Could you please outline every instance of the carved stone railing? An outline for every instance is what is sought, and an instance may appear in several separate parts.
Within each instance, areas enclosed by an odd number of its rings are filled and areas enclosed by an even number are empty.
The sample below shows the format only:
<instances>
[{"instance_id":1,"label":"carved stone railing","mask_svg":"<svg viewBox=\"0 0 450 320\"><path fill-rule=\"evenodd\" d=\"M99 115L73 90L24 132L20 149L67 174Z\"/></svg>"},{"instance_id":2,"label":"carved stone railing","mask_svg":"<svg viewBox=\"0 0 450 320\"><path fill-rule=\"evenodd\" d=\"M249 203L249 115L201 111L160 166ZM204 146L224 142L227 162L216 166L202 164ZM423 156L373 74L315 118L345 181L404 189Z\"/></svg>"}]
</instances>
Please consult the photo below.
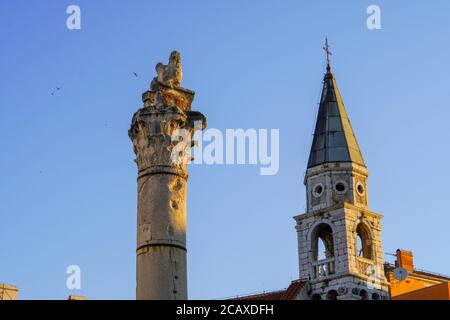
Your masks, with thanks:
<instances>
[{"instance_id":1,"label":"carved stone railing","mask_svg":"<svg viewBox=\"0 0 450 320\"><path fill-rule=\"evenodd\" d=\"M313 269L313 273L314 279L319 279L327 277L331 275L335 274L335 261L334 256L333 258L329 258L313 262L312 265Z\"/></svg>"},{"instance_id":2,"label":"carved stone railing","mask_svg":"<svg viewBox=\"0 0 450 320\"><path fill-rule=\"evenodd\" d=\"M356 263L357 271L358 273L363 275L368 276L372 275L373 271L373 261L369 259L361 257L356 257Z\"/></svg>"}]
</instances>

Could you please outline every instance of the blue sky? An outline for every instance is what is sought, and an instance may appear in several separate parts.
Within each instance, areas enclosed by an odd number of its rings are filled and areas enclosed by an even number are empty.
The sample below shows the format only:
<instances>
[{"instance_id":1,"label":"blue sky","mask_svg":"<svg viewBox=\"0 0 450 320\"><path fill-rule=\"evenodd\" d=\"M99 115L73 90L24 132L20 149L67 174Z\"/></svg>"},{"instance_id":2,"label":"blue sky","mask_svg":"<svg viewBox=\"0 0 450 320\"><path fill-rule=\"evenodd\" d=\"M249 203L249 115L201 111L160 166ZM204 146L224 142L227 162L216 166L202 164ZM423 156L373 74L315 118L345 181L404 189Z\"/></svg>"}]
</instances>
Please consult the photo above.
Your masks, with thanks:
<instances>
[{"instance_id":1,"label":"blue sky","mask_svg":"<svg viewBox=\"0 0 450 320\"><path fill-rule=\"evenodd\" d=\"M18 285L21 299L66 299L69 294L81 294L93 299L134 299L135 282L136 172L132 147L127 135L132 115L141 105L141 96L154 76L154 64L166 61L171 50L181 51L183 66L183 86L197 91L193 107L207 115L209 127L223 130L230 128L280 128L280 170L276 176L260 176L258 167L253 165L191 166L188 196L188 282L190 298L218 298L285 287L298 276L297 247L293 216L305 211L305 189L302 182L310 147L325 63L322 48L325 36L331 40L333 70L370 173L369 190L370 209L383 215L383 246L386 253L401 248L413 250L417 268L450 274L450 257L446 246L450 214L447 204L450 170L448 82L449 24L450 2L445 0L425 1L179 1L20 1L0 2L0 282ZM82 271L82 290L72 292L66 288L66 266L78 264ZM366 8L374 3L381 7L382 30L366 29ZM81 7L82 30L67 30L66 9L72 3ZM50 95L57 85L62 88L54 95Z\"/></svg>"}]
</instances>

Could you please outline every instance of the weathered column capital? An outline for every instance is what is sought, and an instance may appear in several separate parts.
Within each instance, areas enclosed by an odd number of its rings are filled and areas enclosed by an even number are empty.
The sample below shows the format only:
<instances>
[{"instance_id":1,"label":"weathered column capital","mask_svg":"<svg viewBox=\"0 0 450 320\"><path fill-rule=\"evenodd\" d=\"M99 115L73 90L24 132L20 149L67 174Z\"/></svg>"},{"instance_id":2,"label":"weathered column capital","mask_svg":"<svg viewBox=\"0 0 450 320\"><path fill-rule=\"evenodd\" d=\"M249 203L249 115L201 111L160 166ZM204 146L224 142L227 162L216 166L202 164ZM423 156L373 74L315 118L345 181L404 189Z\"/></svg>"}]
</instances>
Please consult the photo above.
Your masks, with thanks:
<instances>
[{"instance_id":1,"label":"weathered column capital","mask_svg":"<svg viewBox=\"0 0 450 320\"><path fill-rule=\"evenodd\" d=\"M153 83L152 86L155 91L149 90L143 94L144 107L140 109L134 114L129 132L129 136L133 143L139 175L155 172L165 172L187 177L186 165L190 159L190 142L195 130L206 128L206 120L203 114L190 110L195 92L179 87L170 87L161 83ZM189 141L181 141L185 138Z\"/></svg>"}]
</instances>

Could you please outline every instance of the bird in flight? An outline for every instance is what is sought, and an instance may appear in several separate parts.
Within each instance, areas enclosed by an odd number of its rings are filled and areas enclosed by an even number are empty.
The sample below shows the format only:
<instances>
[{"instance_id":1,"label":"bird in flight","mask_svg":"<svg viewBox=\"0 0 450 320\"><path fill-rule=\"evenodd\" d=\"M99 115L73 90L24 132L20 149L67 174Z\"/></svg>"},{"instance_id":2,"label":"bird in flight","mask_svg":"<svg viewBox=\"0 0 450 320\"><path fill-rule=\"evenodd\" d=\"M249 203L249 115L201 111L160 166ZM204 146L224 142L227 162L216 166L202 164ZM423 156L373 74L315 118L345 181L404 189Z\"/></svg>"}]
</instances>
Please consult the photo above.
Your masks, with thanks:
<instances>
[{"instance_id":1,"label":"bird in flight","mask_svg":"<svg viewBox=\"0 0 450 320\"><path fill-rule=\"evenodd\" d=\"M61 89L59 87L55 87L57 88L50 94L53 95L58 91Z\"/></svg>"},{"instance_id":2,"label":"bird in flight","mask_svg":"<svg viewBox=\"0 0 450 320\"><path fill-rule=\"evenodd\" d=\"M135 72L132 73L135 75L133 76L138 77L137 73Z\"/></svg>"}]
</instances>

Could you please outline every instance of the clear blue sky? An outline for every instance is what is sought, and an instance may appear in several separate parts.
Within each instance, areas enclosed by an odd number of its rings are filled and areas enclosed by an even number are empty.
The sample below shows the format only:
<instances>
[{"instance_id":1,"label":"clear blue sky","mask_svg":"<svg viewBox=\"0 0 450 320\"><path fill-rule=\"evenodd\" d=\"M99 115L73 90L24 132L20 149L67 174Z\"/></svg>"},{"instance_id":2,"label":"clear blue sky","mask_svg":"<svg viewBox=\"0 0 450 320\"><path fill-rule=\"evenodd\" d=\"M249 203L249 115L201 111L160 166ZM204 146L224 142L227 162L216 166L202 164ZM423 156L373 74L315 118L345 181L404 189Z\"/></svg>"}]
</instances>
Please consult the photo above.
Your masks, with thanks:
<instances>
[{"instance_id":1,"label":"clear blue sky","mask_svg":"<svg viewBox=\"0 0 450 320\"><path fill-rule=\"evenodd\" d=\"M450 5L448 0L422 1L171 1L21 1L0 2L0 282L18 285L21 299L66 299L69 294L81 294L93 299L134 299L135 291L136 170L131 143L127 135L132 115L141 105L141 93L147 89L157 62L166 61L171 50L178 49L182 55L184 77L183 86L197 91L193 107L207 115L209 127L218 128L280 128L280 172L274 176L260 176L258 166L191 166L188 199L188 280L190 298L219 298L258 291L284 288L298 276L297 247L293 216L303 212L305 207L305 189L302 183L311 141L324 68L323 42L327 34L332 46L334 72L370 173L369 187L370 209L384 215L383 244L384 252L393 252L398 248L412 249L417 268L450 274L450 257L447 245L450 216L448 206L450 107L448 100ZM66 266L78 264L82 271L82 290L73 292L66 289ZM374 3L381 7L382 30L369 31L366 27L366 7ZM81 5L82 29L70 31L66 27L66 7L71 4ZM54 95L50 95L56 86L62 88Z\"/></svg>"}]
</instances>

